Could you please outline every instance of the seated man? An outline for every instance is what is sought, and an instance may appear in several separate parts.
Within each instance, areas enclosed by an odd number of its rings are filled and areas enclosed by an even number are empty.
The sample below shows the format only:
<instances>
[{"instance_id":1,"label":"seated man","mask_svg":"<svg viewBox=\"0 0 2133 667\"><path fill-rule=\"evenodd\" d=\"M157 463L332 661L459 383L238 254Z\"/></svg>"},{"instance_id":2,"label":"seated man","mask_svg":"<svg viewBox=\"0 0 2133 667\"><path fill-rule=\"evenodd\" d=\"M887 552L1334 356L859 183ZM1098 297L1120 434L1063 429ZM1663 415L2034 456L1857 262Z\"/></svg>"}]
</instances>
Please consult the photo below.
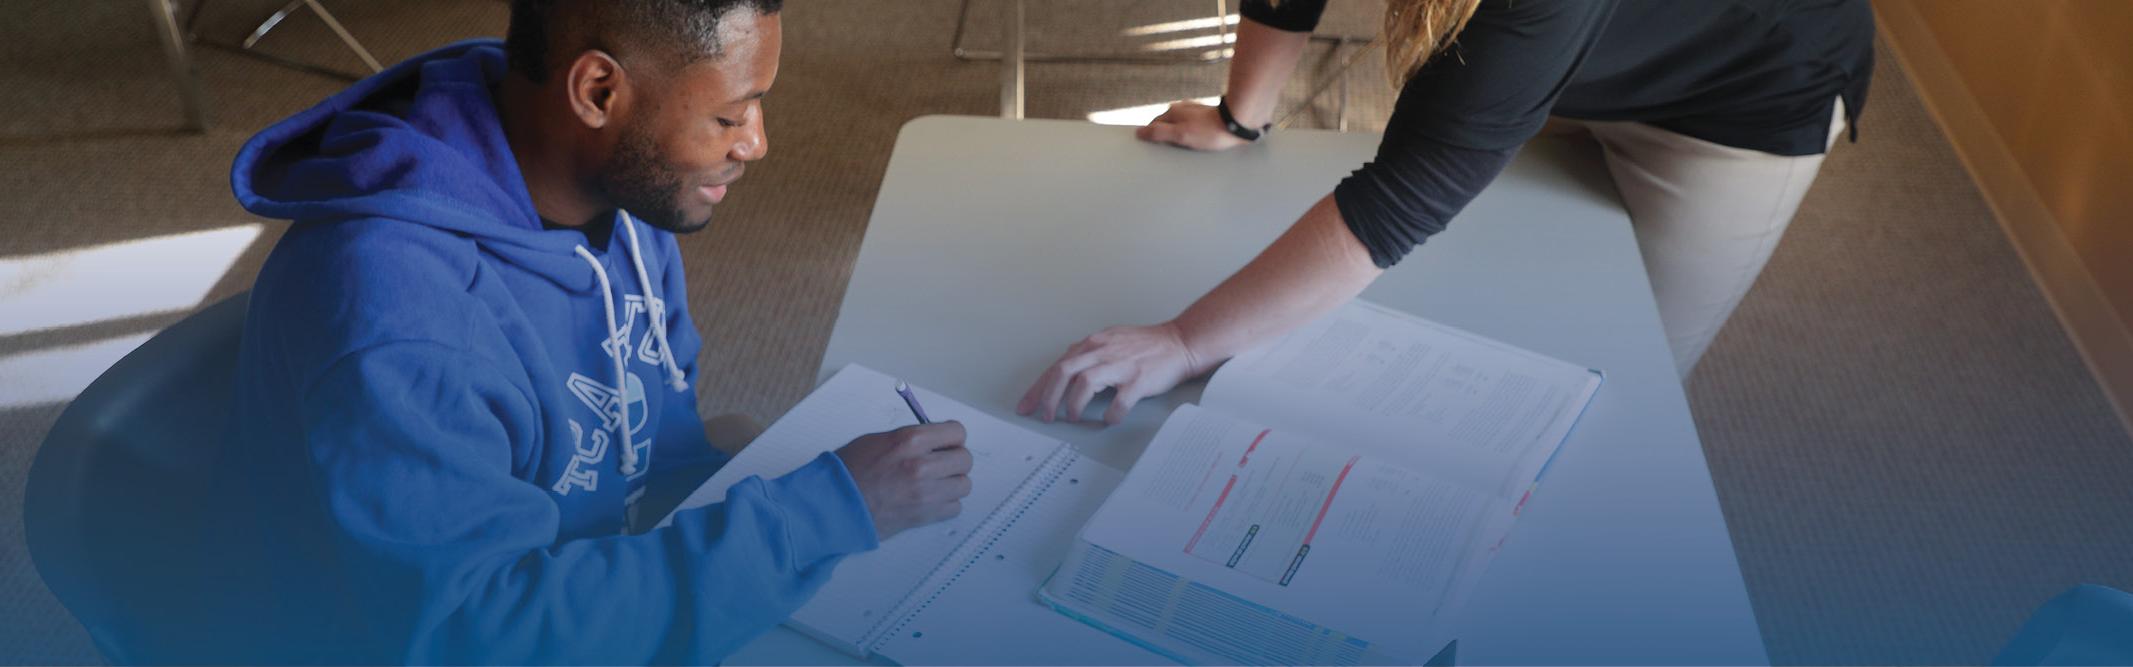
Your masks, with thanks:
<instances>
[{"instance_id":1,"label":"seated man","mask_svg":"<svg viewBox=\"0 0 2133 667\"><path fill-rule=\"evenodd\" d=\"M643 498L683 494L725 459L706 442L693 391L701 340L689 316L676 234L702 230L745 166L766 153L761 100L776 76L781 35L778 0L516 0L506 42L462 42L409 60L260 133L239 152L232 178L237 197L254 214L295 221L257 278L242 344L235 433L212 485L230 568L218 575L244 633L236 660L284 663L712 663L789 616L819 587L842 556L875 548L878 539L958 513L971 463L960 425L942 424L862 437L778 479L741 481L722 504L681 513L669 527L647 530L658 510L627 519Z\"/></svg>"}]
</instances>

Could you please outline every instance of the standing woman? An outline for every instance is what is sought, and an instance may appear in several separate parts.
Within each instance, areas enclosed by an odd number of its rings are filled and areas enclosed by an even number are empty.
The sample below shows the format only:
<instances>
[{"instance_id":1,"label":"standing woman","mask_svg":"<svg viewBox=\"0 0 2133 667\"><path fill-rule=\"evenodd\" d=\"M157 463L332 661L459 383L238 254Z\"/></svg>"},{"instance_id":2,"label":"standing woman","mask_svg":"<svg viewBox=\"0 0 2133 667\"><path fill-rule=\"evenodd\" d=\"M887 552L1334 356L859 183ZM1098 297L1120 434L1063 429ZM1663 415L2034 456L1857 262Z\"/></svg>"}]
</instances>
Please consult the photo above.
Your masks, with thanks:
<instances>
[{"instance_id":1,"label":"standing woman","mask_svg":"<svg viewBox=\"0 0 2133 667\"><path fill-rule=\"evenodd\" d=\"M1553 116L1597 139L1631 218L1680 375L1685 377L1758 275L1818 171L1823 156L1862 108L1872 66L1872 17L1866 0L1388 0L1382 35L1388 66L1401 90L1375 158L1351 174L1254 260L1168 323L1107 328L1071 346L1030 388L1017 407L1022 414L1078 420L1095 393L1117 388L1104 421L1117 424L1138 400L1208 372L1237 353L1324 314L1351 298L1455 216ZM1280 93L1324 7L1325 0L1245 0L1222 105L1178 103L1137 133L1140 139L1204 151L1237 150L1266 134Z\"/></svg>"}]
</instances>

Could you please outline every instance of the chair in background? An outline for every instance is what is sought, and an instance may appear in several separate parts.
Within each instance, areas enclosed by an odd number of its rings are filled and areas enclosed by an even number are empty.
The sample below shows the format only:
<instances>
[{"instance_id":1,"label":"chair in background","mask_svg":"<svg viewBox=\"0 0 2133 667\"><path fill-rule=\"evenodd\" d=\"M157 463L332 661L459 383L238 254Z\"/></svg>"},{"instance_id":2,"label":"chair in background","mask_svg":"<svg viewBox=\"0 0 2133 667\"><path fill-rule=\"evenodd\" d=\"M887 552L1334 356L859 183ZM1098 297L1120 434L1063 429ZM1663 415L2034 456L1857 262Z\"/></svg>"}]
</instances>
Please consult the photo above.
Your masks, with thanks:
<instances>
[{"instance_id":1,"label":"chair in background","mask_svg":"<svg viewBox=\"0 0 2133 667\"><path fill-rule=\"evenodd\" d=\"M204 577L210 557L202 541L209 518L198 502L228 429L240 336L249 296L242 294L202 310L151 338L104 373L66 408L38 451L27 479L24 507L25 538L35 566L49 588L86 628L100 651L113 663L219 663L228 659L207 652L228 649L208 626L214 585Z\"/></svg>"},{"instance_id":2,"label":"chair in background","mask_svg":"<svg viewBox=\"0 0 2133 667\"><path fill-rule=\"evenodd\" d=\"M1003 44L999 51L966 48L964 38L971 11L971 0L961 0L950 47L951 56L964 61L1001 61L1001 116L1019 120L1025 114L1026 63L1035 62L1098 64L1166 64L1227 62L1232 54L1232 16L1228 0L1215 0L1211 24L1216 30L1217 43L1196 53L1153 54L1088 53L1043 53L1027 51L1027 0L1002 0L1003 19L1001 27ZM1348 71L1358 56L1376 44L1375 38L1314 34L1309 39L1314 42L1328 42L1340 64L1331 78L1319 84L1306 96L1303 105L1307 107L1336 82L1339 86L1336 130L1347 131ZM1297 115L1294 111L1277 122L1278 127L1286 128ZM1343 57L1342 50L1357 46Z\"/></svg>"},{"instance_id":3,"label":"chair in background","mask_svg":"<svg viewBox=\"0 0 2133 667\"><path fill-rule=\"evenodd\" d=\"M147 0L152 12L157 21L156 32L163 47L174 80L178 83L184 104L188 128L204 133L209 124L204 96L186 47L187 37L176 21L173 0Z\"/></svg>"},{"instance_id":4,"label":"chair in background","mask_svg":"<svg viewBox=\"0 0 2133 667\"><path fill-rule=\"evenodd\" d=\"M300 7L307 7L336 34L341 41L370 68L373 73L380 72L383 68L379 61L336 19L334 15L315 0L293 0L262 22L242 43L242 48L252 50L260 40Z\"/></svg>"},{"instance_id":5,"label":"chair in background","mask_svg":"<svg viewBox=\"0 0 2133 667\"><path fill-rule=\"evenodd\" d=\"M259 52L255 48L260 40L300 9L307 8L327 26L349 50L362 60L372 74L383 70L383 66L370 51L345 28L332 13L316 0L292 0L264 20L236 47L217 44L226 48L233 48L241 53L295 69L351 80L361 78L332 69ZM197 19L209 0L198 0L190 11L185 22L185 31L189 36Z\"/></svg>"},{"instance_id":6,"label":"chair in background","mask_svg":"<svg viewBox=\"0 0 2133 667\"><path fill-rule=\"evenodd\" d=\"M2080 585L2050 600L2035 613L1992 663L1998 665L2133 665L2133 594L2099 585Z\"/></svg>"},{"instance_id":7,"label":"chair in background","mask_svg":"<svg viewBox=\"0 0 2133 667\"><path fill-rule=\"evenodd\" d=\"M186 45L197 40L193 27L202 9L208 4L208 0L200 0L193 5L182 25L176 18L175 0L147 0L156 22L156 32L163 47L173 78L178 84L183 102L188 128L198 132L205 132L210 125L205 97ZM292 68L349 80L360 78L327 68L270 55L254 50L258 42L299 8L307 7L335 33L339 38L373 73L382 71L382 65L318 0L293 0L258 25L238 47L210 43Z\"/></svg>"}]
</instances>

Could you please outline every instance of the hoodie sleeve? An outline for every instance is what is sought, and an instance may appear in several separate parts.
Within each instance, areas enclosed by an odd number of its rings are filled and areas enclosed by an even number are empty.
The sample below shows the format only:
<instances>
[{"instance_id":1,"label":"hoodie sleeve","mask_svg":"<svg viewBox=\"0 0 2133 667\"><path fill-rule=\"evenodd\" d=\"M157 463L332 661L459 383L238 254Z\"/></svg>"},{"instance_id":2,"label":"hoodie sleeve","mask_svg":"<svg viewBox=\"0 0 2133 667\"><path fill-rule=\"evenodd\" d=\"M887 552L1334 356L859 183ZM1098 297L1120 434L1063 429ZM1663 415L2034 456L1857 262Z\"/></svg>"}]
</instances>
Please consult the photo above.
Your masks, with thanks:
<instances>
[{"instance_id":1,"label":"hoodie sleeve","mask_svg":"<svg viewBox=\"0 0 2133 667\"><path fill-rule=\"evenodd\" d=\"M343 635L364 644L353 651L398 663L712 663L787 617L823 584L842 555L876 547L874 528L848 471L828 453L778 480L749 479L732 488L725 503L691 513L669 527L639 534L558 543L560 512L545 490L513 476L511 443L541 437L529 398L476 356L437 342L395 342L353 353L335 364L305 392L302 407L306 449L333 557L324 576L340 579L346 600L318 602L342 610Z\"/></svg>"}]
</instances>

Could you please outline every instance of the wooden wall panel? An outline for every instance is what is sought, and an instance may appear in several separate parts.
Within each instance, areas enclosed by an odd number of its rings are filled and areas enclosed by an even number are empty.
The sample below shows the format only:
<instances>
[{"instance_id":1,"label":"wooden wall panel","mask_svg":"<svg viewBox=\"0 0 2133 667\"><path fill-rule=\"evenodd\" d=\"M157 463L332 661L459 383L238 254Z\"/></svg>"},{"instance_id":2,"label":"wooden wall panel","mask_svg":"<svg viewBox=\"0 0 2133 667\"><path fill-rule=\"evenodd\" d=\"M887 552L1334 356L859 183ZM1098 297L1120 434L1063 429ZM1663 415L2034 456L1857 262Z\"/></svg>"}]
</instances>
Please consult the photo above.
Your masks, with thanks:
<instances>
[{"instance_id":1,"label":"wooden wall panel","mask_svg":"<svg viewBox=\"0 0 2133 667\"><path fill-rule=\"evenodd\" d=\"M1921 95L1946 132L2122 417L2133 428L2133 289L2133 38L2133 0L1874 0L1883 35L1913 77Z\"/></svg>"}]
</instances>

